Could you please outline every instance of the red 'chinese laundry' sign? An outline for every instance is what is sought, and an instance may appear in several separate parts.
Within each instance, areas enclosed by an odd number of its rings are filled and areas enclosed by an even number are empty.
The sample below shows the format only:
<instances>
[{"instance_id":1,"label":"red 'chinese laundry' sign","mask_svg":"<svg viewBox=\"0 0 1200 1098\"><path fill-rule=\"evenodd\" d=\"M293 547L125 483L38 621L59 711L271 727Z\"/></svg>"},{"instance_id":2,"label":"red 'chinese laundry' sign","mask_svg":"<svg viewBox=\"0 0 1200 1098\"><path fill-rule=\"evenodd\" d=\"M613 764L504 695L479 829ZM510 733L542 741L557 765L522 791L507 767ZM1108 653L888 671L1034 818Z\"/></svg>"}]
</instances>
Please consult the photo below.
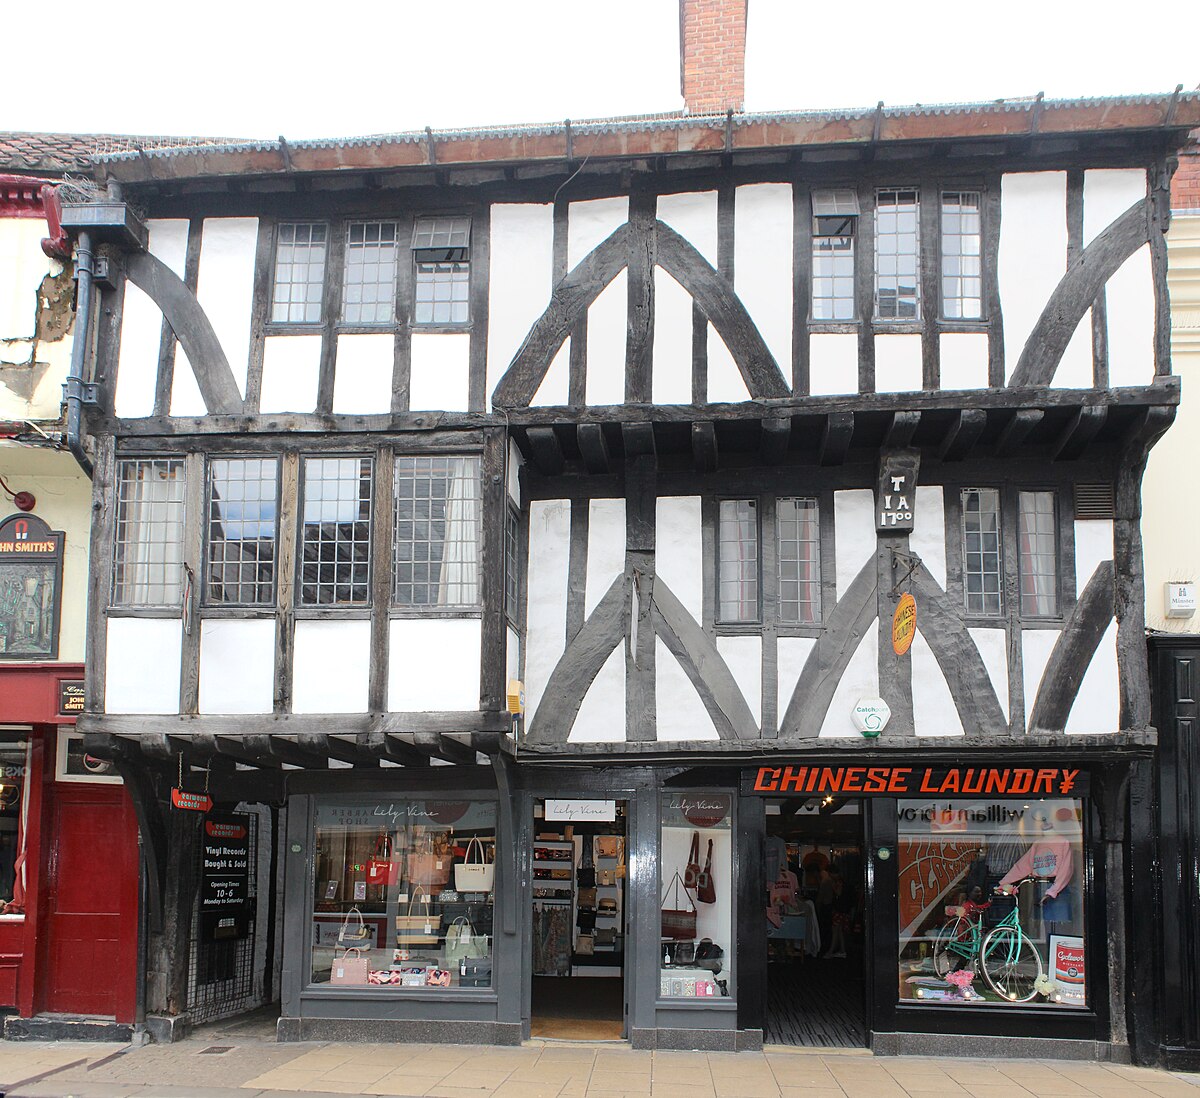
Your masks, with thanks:
<instances>
[{"instance_id":1,"label":"red 'chinese laundry' sign","mask_svg":"<svg viewBox=\"0 0 1200 1098\"><path fill-rule=\"evenodd\" d=\"M934 767L890 766L827 766L807 765L760 766L745 773L741 792L748 794L792 794L914 797L923 795L1084 796L1088 793L1088 773L1078 768L1041 767L1035 768L982 766Z\"/></svg>"},{"instance_id":2,"label":"red 'chinese laundry' sign","mask_svg":"<svg viewBox=\"0 0 1200 1098\"><path fill-rule=\"evenodd\" d=\"M172 788L171 793L172 804L179 809L206 812L212 808L213 802L211 797L206 794L189 793L177 788Z\"/></svg>"}]
</instances>

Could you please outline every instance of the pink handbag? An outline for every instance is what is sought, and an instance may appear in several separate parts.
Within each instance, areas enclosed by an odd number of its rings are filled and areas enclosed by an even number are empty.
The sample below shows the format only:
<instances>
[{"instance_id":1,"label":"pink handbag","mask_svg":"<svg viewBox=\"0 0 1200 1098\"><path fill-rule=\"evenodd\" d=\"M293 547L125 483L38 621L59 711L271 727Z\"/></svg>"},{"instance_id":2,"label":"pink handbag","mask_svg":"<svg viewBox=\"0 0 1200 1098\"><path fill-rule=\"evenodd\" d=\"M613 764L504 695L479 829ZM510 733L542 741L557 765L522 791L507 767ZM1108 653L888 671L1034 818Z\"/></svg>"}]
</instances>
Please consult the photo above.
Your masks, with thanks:
<instances>
[{"instance_id":1,"label":"pink handbag","mask_svg":"<svg viewBox=\"0 0 1200 1098\"><path fill-rule=\"evenodd\" d=\"M363 985L368 983L369 960L358 948L348 948L342 954L335 956L331 968L330 984L338 985Z\"/></svg>"}]
</instances>

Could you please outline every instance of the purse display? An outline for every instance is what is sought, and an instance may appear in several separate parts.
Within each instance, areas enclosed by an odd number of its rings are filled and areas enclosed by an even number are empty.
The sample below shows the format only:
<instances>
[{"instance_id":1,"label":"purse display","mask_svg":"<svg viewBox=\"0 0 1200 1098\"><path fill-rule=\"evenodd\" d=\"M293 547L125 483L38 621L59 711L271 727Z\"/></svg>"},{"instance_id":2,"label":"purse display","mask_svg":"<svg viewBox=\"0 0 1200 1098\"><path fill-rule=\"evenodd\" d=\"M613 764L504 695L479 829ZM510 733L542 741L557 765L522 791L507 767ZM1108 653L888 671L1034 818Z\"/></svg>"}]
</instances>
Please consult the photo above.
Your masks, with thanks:
<instances>
[{"instance_id":1,"label":"purse display","mask_svg":"<svg viewBox=\"0 0 1200 1098\"><path fill-rule=\"evenodd\" d=\"M447 929L445 940L446 966L451 969L459 969L462 961L466 958L486 957L489 953L487 937L476 933L470 921L465 918L458 918Z\"/></svg>"},{"instance_id":2,"label":"purse display","mask_svg":"<svg viewBox=\"0 0 1200 1098\"><path fill-rule=\"evenodd\" d=\"M621 840L619 836L611 835L599 835L596 840L597 852L599 857L604 858L619 858L621 849Z\"/></svg>"},{"instance_id":3,"label":"purse display","mask_svg":"<svg viewBox=\"0 0 1200 1098\"><path fill-rule=\"evenodd\" d=\"M604 897L599 900L598 909L598 913L603 914L615 914L617 911L617 900L613 897Z\"/></svg>"},{"instance_id":4,"label":"purse display","mask_svg":"<svg viewBox=\"0 0 1200 1098\"><path fill-rule=\"evenodd\" d=\"M713 840L709 838L705 864L703 869L697 877L696 894L696 899L700 902L711 904L715 903L716 895L712 874Z\"/></svg>"},{"instance_id":5,"label":"purse display","mask_svg":"<svg viewBox=\"0 0 1200 1098\"><path fill-rule=\"evenodd\" d=\"M601 869L597 870L597 884L600 886L615 886L617 879L617 874L616 870L610 868L608 869Z\"/></svg>"},{"instance_id":6,"label":"purse display","mask_svg":"<svg viewBox=\"0 0 1200 1098\"><path fill-rule=\"evenodd\" d=\"M437 945L443 916L429 912L429 895L423 888L419 886L411 896L404 914L396 914L396 942L402 945ZM423 896L422 905L425 909L424 913L413 912L419 895Z\"/></svg>"},{"instance_id":7,"label":"purse display","mask_svg":"<svg viewBox=\"0 0 1200 1098\"><path fill-rule=\"evenodd\" d=\"M339 929L338 938L338 944L344 946L364 946L369 943L370 931L366 925L360 910L357 906L353 906L347 913Z\"/></svg>"},{"instance_id":8,"label":"purse display","mask_svg":"<svg viewBox=\"0 0 1200 1098\"><path fill-rule=\"evenodd\" d=\"M606 929L597 929L594 933L594 946L615 946L616 942L616 928L608 928Z\"/></svg>"},{"instance_id":9,"label":"purse display","mask_svg":"<svg viewBox=\"0 0 1200 1098\"><path fill-rule=\"evenodd\" d=\"M427 978L427 970L423 968L408 968L400 971L400 986L409 987L422 987L426 986Z\"/></svg>"},{"instance_id":10,"label":"purse display","mask_svg":"<svg viewBox=\"0 0 1200 1098\"><path fill-rule=\"evenodd\" d=\"M368 983L369 971L369 959L357 948L348 948L341 955L335 956L331 968L330 984L338 985L360 985Z\"/></svg>"},{"instance_id":11,"label":"purse display","mask_svg":"<svg viewBox=\"0 0 1200 1098\"><path fill-rule=\"evenodd\" d=\"M661 937L665 939L684 940L695 939L697 911L688 891L676 870L664 893L661 902ZM666 906L668 894L672 894L672 888L674 893L674 902L676 906L671 909ZM679 907L679 893L681 889L689 908Z\"/></svg>"},{"instance_id":12,"label":"purse display","mask_svg":"<svg viewBox=\"0 0 1200 1098\"><path fill-rule=\"evenodd\" d=\"M696 890L700 873L699 860L699 832L693 832L687 863L682 878L684 888Z\"/></svg>"},{"instance_id":13,"label":"purse display","mask_svg":"<svg viewBox=\"0 0 1200 1098\"><path fill-rule=\"evenodd\" d=\"M447 988L451 986L451 971L442 969L431 969L427 971L427 986L436 987L445 987Z\"/></svg>"},{"instance_id":14,"label":"purse display","mask_svg":"<svg viewBox=\"0 0 1200 1098\"><path fill-rule=\"evenodd\" d=\"M595 887L596 879L592 850L592 844L585 835L582 844L582 851L580 864L576 872L577 884L582 888L590 888ZM557 874L557 869L553 872Z\"/></svg>"},{"instance_id":15,"label":"purse display","mask_svg":"<svg viewBox=\"0 0 1200 1098\"><path fill-rule=\"evenodd\" d=\"M690 941L686 942L681 941L676 943L673 953L671 955L672 963L676 965L689 965L693 963L695 959L695 943Z\"/></svg>"},{"instance_id":16,"label":"purse display","mask_svg":"<svg viewBox=\"0 0 1200 1098\"><path fill-rule=\"evenodd\" d=\"M437 853L433 837L426 837L420 848L407 854L405 859L406 875L410 882L418 882L432 888L447 884L450 878L450 864L452 856L448 849L443 853Z\"/></svg>"},{"instance_id":17,"label":"purse display","mask_svg":"<svg viewBox=\"0 0 1200 1098\"><path fill-rule=\"evenodd\" d=\"M399 873L399 864L392 860L392 843L388 833L382 831L376 841L373 856L367 863L367 884L377 886L395 886Z\"/></svg>"},{"instance_id":18,"label":"purse display","mask_svg":"<svg viewBox=\"0 0 1200 1098\"><path fill-rule=\"evenodd\" d=\"M577 906L582 909L595 909L597 902L597 891L595 887L589 887L587 888L579 888L577 896Z\"/></svg>"},{"instance_id":19,"label":"purse display","mask_svg":"<svg viewBox=\"0 0 1200 1098\"><path fill-rule=\"evenodd\" d=\"M577 936L575 952L581 956L590 956L594 955L594 935L587 933L582 933Z\"/></svg>"},{"instance_id":20,"label":"purse display","mask_svg":"<svg viewBox=\"0 0 1200 1098\"><path fill-rule=\"evenodd\" d=\"M715 975L719 974L723 967L724 952L722 947L714 944L710 938L704 938L696 945L694 959L694 966L707 969Z\"/></svg>"},{"instance_id":21,"label":"purse display","mask_svg":"<svg viewBox=\"0 0 1200 1098\"><path fill-rule=\"evenodd\" d=\"M459 964L459 987L491 987L492 962L491 958L481 958L477 959L466 959Z\"/></svg>"},{"instance_id":22,"label":"purse display","mask_svg":"<svg viewBox=\"0 0 1200 1098\"><path fill-rule=\"evenodd\" d=\"M486 861L483 843L477 838L472 838L467 844L464 862L454 866L455 887L461 892L472 892L489 893L493 890L495 865ZM478 853L478 861L472 861L473 850Z\"/></svg>"},{"instance_id":23,"label":"purse display","mask_svg":"<svg viewBox=\"0 0 1200 1098\"><path fill-rule=\"evenodd\" d=\"M366 981L369 984L379 986L400 985L402 981L402 973L393 969L385 969L383 970L369 970Z\"/></svg>"},{"instance_id":24,"label":"purse display","mask_svg":"<svg viewBox=\"0 0 1200 1098\"><path fill-rule=\"evenodd\" d=\"M596 912L586 909L580 909L577 913L576 925L582 932L589 933L594 930L596 923Z\"/></svg>"}]
</instances>

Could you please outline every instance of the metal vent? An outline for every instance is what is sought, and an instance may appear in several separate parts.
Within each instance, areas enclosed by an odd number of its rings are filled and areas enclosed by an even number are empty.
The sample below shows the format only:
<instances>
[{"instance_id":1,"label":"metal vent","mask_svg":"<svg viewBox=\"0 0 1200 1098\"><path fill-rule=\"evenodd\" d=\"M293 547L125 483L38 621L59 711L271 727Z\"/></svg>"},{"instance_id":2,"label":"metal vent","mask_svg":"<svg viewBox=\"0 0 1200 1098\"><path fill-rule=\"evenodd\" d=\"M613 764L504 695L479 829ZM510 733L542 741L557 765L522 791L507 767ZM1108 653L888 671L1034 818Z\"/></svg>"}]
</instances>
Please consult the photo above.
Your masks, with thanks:
<instances>
[{"instance_id":1,"label":"metal vent","mask_svg":"<svg viewBox=\"0 0 1200 1098\"><path fill-rule=\"evenodd\" d=\"M1091 484L1076 484L1074 494L1075 519L1114 519L1114 498L1112 483L1093 483Z\"/></svg>"}]
</instances>

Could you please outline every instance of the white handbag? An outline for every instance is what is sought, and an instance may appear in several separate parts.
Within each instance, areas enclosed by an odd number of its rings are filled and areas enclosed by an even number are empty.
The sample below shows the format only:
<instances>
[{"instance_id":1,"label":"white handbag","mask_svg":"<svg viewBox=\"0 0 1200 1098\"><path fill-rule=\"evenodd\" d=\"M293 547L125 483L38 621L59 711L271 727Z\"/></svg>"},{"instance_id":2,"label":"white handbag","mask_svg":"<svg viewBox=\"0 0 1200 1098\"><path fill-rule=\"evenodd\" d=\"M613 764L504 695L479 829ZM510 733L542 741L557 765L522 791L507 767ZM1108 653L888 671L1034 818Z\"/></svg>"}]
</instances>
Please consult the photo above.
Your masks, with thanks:
<instances>
[{"instance_id":1,"label":"white handbag","mask_svg":"<svg viewBox=\"0 0 1200 1098\"><path fill-rule=\"evenodd\" d=\"M494 886L494 864L486 863L483 843L475 837L468 842L464 862L456 865L454 869L456 890L460 892L488 893L492 891ZM473 848L478 851L479 861L471 861Z\"/></svg>"}]
</instances>

